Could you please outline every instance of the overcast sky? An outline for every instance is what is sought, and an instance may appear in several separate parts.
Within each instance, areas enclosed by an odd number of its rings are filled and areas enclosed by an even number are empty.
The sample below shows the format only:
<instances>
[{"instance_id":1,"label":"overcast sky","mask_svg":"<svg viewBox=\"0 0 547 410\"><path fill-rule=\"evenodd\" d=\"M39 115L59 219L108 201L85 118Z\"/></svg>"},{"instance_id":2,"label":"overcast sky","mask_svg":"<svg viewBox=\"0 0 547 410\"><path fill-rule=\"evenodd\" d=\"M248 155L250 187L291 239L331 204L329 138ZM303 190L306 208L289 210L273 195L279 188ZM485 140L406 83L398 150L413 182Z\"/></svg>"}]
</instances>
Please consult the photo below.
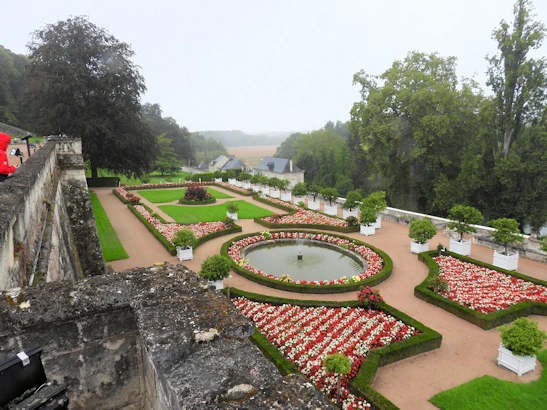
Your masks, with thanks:
<instances>
[{"instance_id":1,"label":"overcast sky","mask_svg":"<svg viewBox=\"0 0 547 410\"><path fill-rule=\"evenodd\" d=\"M513 0L363 0L359 1L293 0L282 1L236 0L0 0L0 44L17 53L25 54L33 31L45 25L76 15L86 14L93 23L103 27L119 40L131 44L148 87L143 102L159 103L165 116L171 116L192 131L239 129L248 132L271 131L303 131L321 128L328 120L348 120L352 104L359 99L358 86L352 86L352 75L361 69L371 74L381 74L396 60L404 59L408 51L438 52L443 56L457 56L459 76L474 76L484 86L486 63L483 57L496 52L496 43L489 37L502 19L512 20ZM547 24L547 0L534 0L537 18ZM547 56L547 44L536 55Z\"/></svg>"}]
</instances>

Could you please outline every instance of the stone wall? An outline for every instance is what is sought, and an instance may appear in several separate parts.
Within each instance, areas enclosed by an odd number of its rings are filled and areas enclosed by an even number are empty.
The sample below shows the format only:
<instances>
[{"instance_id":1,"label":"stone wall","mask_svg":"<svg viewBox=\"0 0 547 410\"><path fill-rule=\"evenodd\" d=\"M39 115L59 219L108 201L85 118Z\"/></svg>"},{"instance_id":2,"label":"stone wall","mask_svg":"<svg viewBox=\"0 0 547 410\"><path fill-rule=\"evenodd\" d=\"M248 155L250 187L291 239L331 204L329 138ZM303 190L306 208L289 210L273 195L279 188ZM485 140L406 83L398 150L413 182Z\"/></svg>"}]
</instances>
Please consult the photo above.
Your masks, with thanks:
<instances>
[{"instance_id":1,"label":"stone wall","mask_svg":"<svg viewBox=\"0 0 547 410\"><path fill-rule=\"evenodd\" d=\"M47 378L67 384L71 409L149 409L154 410L177 409L317 409L334 409L325 397L301 376L283 377L248 338L254 331L252 324L235 309L225 296L207 287L207 282L181 265L164 264L150 268L139 268L117 273L90 277L75 283L66 281L46 283L23 289L20 294L0 294L0 362L22 350L39 345L45 347L42 356Z\"/></svg>"},{"instance_id":2,"label":"stone wall","mask_svg":"<svg viewBox=\"0 0 547 410\"><path fill-rule=\"evenodd\" d=\"M104 262L92 213L85 180L85 165L83 161L80 140L64 140L47 142L17 170L12 178L0 183L0 290L26 285L34 281L64 279L75 280L82 277L84 271L86 275L104 273Z\"/></svg>"}]
</instances>

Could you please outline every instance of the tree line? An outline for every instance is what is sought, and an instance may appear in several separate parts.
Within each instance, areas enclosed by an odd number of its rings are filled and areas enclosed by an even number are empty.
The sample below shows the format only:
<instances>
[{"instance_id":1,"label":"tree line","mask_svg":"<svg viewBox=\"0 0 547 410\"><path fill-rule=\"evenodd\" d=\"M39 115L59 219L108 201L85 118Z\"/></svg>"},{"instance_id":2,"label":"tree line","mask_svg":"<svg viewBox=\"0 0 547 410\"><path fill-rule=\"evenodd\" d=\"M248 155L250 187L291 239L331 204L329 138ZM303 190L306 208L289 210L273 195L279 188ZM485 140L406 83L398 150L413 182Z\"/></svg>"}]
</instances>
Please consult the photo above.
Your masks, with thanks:
<instances>
[{"instance_id":1,"label":"tree line","mask_svg":"<svg viewBox=\"0 0 547 410\"><path fill-rule=\"evenodd\" d=\"M457 58L411 51L404 59L396 61L381 75L371 75L362 70L354 75L353 82L360 87L361 98L351 107L349 123L328 123L323 129L305 134L292 134L279 148L275 156L292 158L298 166L306 171L307 182L334 187L342 194L356 188L366 192L385 190L391 206L445 217L455 204L466 204L480 209L487 220L503 217L514 218L537 229L547 221L547 62L545 58L531 58L530 52L539 48L546 34L545 25L534 19L532 1L517 0L514 6L512 23L502 21L491 35L497 46L497 53L486 57L487 93L472 79L457 79Z\"/></svg>"}]
</instances>

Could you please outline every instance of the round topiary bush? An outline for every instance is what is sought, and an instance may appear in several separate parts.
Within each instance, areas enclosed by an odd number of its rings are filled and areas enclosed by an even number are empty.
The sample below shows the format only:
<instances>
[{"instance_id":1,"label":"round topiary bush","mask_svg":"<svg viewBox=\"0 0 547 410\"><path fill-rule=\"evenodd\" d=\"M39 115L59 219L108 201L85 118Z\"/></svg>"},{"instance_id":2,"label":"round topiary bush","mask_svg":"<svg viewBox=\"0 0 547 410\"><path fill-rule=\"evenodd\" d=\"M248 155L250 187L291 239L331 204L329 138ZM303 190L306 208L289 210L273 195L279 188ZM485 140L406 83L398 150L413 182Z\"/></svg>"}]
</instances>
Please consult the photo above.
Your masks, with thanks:
<instances>
[{"instance_id":1,"label":"round topiary bush","mask_svg":"<svg viewBox=\"0 0 547 410\"><path fill-rule=\"evenodd\" d=\"M503 345L515 355L520 356L536 356L543 347L547 339L547 332L540 330L537 323L525 318L519 318L511 325L501 326L499 329L501 333L501 340Z\"/></svg>"},{"instance_id":2,"label":"round topiary bush","mask_svg":"<svg viewBox=\"0 0 547 410\"><path fill-rule=\"evenodd\" d=\"M231 269L230 265L230 261L225 257L221 255L213 255L206 258L201 265L201 269L199 275L203 278L209 281L216 281L224 279L228 277Z\"/></svg>"},{"instance_id":3,"label":"round topiary bush","mask_svg":"<svg viewBox=\"0 0 547 410\"><path fill-rule=\"evenodd\" d=\"M416 242L422 244L426 243L429 240L434 237L437 231L433 223L428 219L415 219L410 223L408 236Z\"/></svg>"},{"instance_id":4,"label":"round topiary bush","mask_svg":"<svg viewBox=\"0 0 547 410\"><path fill-rule=\"evenodd\" d=\"M188 247L193 247L196 241L196 238L193 232L189 229L181 229L176 232L173 238L172 242L174 246L179 247L187 248Z\"/></svg>"}]
</instances>

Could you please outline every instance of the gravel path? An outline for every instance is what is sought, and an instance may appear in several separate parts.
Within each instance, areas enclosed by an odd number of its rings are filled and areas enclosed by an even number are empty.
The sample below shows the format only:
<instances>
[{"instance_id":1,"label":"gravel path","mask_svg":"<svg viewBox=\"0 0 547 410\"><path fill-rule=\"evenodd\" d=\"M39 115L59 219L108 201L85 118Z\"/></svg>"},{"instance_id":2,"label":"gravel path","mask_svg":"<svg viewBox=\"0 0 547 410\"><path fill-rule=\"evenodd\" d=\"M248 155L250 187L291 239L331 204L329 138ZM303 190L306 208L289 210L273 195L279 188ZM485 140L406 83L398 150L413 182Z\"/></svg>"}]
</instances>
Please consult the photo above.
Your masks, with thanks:
<instances>
[{"instance_id":1,"label":"gravel path","mask_svg":"<svg viewBox=\"0 0 547 410\"><path fill-rule=\"evenodd\" d=\"M387 281L377 286L386 302L442 334L443 340L441 348L380 368L373 384L375 388L402 409L437 409L427 401L434 394L461 384L479 376L488 375L515 382L527 382L538 379L543 369L539 363L535 371L520 377L496 364L499 333L496 329L486 331L413 296L413 288L427 277L427 267L411 253L407 227L387 221L382 221L382 228L373 236L365 237L356 232L346 235L371 244L387 252L394 261L393 274ZM115 271L136 267L148 266L160 261L179 263L176 257L171 256L135 216L112 193L110 188L95 188L96 192L129 257L130 258L109 263ZM190 269L198 273L201 263L207 256L218 253L222 244L240 233L217 238L204 244L194 251L194 260L182 263ZM294 293L277 290L262 286L233 273L224 284L253 292L283 297L294 297ZM519 262L519 272L547 281L547 268L544 264L521 258ZM356 292L328 295L296 294L301 299L337 300L348 300L356 297ZM491 264L493 250L473 244L471 257ZM264 227L251 220L239 220L238 224L242 226L244 233L264 231ZM236 199L243 199L278 213L278 208L270 207L246 197L226 191ZM439 243L448 246L449 238L439 233L430 242L432 248ZM547 316L530 316L532 320L538 321L542 329L547 330ZM160 211L162 217L168 217Z\"/></svg>"}]
</instances>

